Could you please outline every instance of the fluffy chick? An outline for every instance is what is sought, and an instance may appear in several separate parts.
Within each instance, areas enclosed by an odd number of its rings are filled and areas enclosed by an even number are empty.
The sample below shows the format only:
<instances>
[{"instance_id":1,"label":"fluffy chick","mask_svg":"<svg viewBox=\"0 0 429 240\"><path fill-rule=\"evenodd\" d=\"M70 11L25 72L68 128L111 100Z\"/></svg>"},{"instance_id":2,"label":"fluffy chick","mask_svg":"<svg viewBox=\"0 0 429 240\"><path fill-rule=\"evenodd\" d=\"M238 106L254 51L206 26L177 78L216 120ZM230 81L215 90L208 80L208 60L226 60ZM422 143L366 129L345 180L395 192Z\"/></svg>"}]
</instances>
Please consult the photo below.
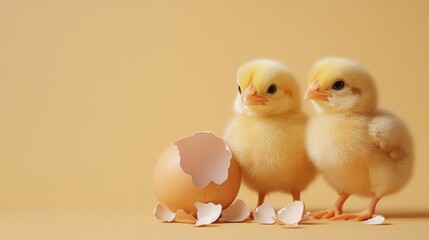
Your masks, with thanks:
<instances>
[{"instance_id":1,"label":"fluffy chick","mask_svg":"<svg viewBox=\"0 0 429 240\"><path fill-rule=\"evenodd\" d=\"M226 129L225 138L238 161L242 170L243 180L249 187L259 193L258 206L264 202L265 195L274 191L282 191L291 193L294 200L300 200L300 193L310 182L314 178L315 170L308 158L305 147L305 129L307 118L300 110L301 99L297 82L288 69L280 63L272 60L261 59L248 62L239 68L237 76L238 91L234 106L235 115Z\"/></svg>"},{"instance_id":2,"label":"fluffy chick","mask_svg":"<svg viewBox=\"0 0 429 240\"><path fill-rule=\"evenodd\" d=\"M412 174L413 152L411 137L406 127L402 121L391 113L377 109L377 92L374 81L367 71L359 64L351 60L340 58L325 58L316 63L311 69L308 80L309 86L304 98L310 99L317 113L308 123L306 143L311 160L327 181L340 195L337 201L332 208L312 213L314 218L351 219L362 220L370 218L374 214L377 203L382 197L400 190L409 180ZM342 209L344 203L351 193L366 196L372 196L372 200L369 205L363 212L343 214Z\"/></svg>"}]
</instances>

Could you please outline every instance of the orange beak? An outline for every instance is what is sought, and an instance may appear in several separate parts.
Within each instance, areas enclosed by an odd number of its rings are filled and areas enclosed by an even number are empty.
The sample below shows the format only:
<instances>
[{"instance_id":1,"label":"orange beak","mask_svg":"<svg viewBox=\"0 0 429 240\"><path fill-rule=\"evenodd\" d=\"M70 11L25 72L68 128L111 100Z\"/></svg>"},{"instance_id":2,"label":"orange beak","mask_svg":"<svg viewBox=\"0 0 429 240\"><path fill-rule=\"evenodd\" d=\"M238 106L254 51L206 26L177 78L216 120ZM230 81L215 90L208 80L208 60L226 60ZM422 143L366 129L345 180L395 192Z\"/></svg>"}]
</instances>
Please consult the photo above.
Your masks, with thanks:
<instances>
[{"instance_id":1,"label":"orange beak","mask_svg":"<svg viewBox=\"0 0 429 240\"><path fill-rule=\"evenodd\" d=\"M250 83L250 84L245 90L243 94L244 98L244 103L247 105L265 105L265 103L269 100L264 97L259 95L258 96L256 90L252 83Z\"/></svg>"},{"instance_id":2,"label":"orange beak","mask_svg":"<svg viewBox=\"0 0 429 240\"><path fill-rule=\"evenodd\" d=\"M307 92L305 94L304 99L321 100L325 101L329 101L328 98L333 96L332 95L331 93L320 90L320 87L316 79L308 88Z\"/></svg>"}]
</instances>

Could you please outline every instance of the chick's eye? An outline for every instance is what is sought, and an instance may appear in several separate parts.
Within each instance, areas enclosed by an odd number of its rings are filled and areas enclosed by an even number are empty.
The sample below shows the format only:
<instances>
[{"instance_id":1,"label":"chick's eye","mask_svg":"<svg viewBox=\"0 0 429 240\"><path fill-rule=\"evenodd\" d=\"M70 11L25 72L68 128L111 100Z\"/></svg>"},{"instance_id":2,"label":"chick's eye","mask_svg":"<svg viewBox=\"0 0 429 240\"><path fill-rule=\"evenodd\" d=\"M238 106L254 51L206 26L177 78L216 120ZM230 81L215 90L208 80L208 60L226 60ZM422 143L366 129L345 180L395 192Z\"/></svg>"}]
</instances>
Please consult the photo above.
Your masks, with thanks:
<instances>
[{"instance_id":1,"label":"chick's eye","mask_svg":"<svg viewBox=\"0 0 429 240\"><path fill-rule=\"evenodd\" d=\"M271 84L267 90L268 95L269 94L273 94L276 93L277 89L276 85L272 84L272 86Z\"/></svg>"},{"instance_id":2,"label":"chick's eye","mask_svg":"<svg viewBox=\"0 0 429 240\"><path fill-rule=\"evenodd\" d=\"M340 90L344 88L345 84L343 80L338 80L332 85L332 89L336 90Z\"/></svg>"},{"instance_id":3,"label":"chick's eye","mask_svg":"<svg viewBox=\"0 0 429 240\"><path fill-rule=\"evenodd\" d=\"M238 86L238 91L241 95L241 88L242 87Z\"/></svg>"}]
</instances>

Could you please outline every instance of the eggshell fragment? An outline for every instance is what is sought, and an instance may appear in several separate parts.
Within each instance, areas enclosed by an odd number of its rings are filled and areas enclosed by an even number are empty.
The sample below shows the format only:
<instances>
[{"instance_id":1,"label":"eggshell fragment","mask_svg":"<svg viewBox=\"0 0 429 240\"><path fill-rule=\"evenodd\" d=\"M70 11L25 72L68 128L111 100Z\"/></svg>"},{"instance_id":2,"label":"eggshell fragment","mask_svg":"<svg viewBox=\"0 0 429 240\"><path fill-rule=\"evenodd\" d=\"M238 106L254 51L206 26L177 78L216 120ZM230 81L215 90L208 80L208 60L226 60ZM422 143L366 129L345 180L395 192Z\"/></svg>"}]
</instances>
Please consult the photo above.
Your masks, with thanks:
<instances>
[{"instance_id":1,"label":"eggshell fragment","mask_svg":"<svg viewBox=\"0 0 429 240\"><path fill-rule=\"evenodd\" d=\"M281 224L297 225L301 220L304 212L304 206L303 202L299 201L294 201L286 206L286 207L279 210L276 215L277 222Z\"/></svg>"},{"instance_id":2,"label":"eggshell fragment","mask_svg":"<svg viewBox=\"0 0 429 240\"><path fill-rule=\"evenodd\" d=\"M190 214L186 213L183 209L178 209L176 212L176 217L175 221L178 222L179 222L196 223L197 219Z\"/></svg>"},{"instance_id":3,"label":"eggshell fragment","mask_svg":"<svg viewBox=\"0 0 429 240\"><path fill-rule=\"evenodd\" d=\"M196 202L195 205L197 209L197 221L195 225L196 226L201 226L210 224L214 222L218 219L220 215L222 210L222 206L219 204L216 205L212 203L211 202L206 204L207 203Z\"/></svg>"},{"instance_id":4,"label":"eggshell fragment","mask_svg":"<svg viewBox=\"0 0 429 240\"><path fill-rule=\"evenodd\" d=\"M384 223L385 219L383 216L379 215L377 215L370 219L363 221L363 224L370 225L378 225Z\"/></svg>"},{"instance_id":5,"label":"eggshell fragment","mask_svg":"<svg viewBox=\"0 0 429 240\"><path fill-rule=\"evenodd\" d=\"M240 199L237 199L235 203L231 204L228 208L222 211L222 220L228 222L241 222L245 220L250 216L250 212L248 207L244 201Z\"/></svg>"},{"instance_id":6,"label":"eggshell fragment","mask_svg":"<svg viewBox=\"0 0 429 240\"><path fill-rule=\"evenodd\" d=\"M253 213L254 220L260 223L265 224L273 224L275 221L275 212L272 206L268 203L263 203L263 204L256 208Z\"/></svg>"},{"instance_id":7,"label":"eggshell fragment","mask_svg":"<svg viewBox=\"0 0 429 240\"><path fill-rule=\"evenodd\" d=\"M155 208L153 212L154 215L160 220L164 221L171 222L175 219L176 215L176 214L167 210L164 206L159 203L158 203Z\"/></svg>"},{"instance_id":8,"label":"eggshell fragment","mask_svg":"<svg viewBox=\"0 0 429 240\"><path fill-rule=\"evenodd\" d=\"M310 212L306 212L302 218L301 222L304 221L312 220L313 218L310 214Z\"/></svg>"}]
</instances>

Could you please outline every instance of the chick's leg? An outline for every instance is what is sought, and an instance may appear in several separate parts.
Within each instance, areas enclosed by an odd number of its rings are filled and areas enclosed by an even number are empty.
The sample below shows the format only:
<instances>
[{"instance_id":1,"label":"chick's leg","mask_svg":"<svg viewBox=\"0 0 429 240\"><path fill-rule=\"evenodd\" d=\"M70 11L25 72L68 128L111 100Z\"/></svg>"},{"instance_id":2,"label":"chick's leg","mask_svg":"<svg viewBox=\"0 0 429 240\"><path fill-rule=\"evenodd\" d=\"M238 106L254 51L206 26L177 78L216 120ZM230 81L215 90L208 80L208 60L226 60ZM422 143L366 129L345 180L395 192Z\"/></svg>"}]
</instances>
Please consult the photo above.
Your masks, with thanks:
<instances>
[{"instance_id":1,"label":"chick's leg","mask_svg":"<svg viewBox=\"0 0 429 240\"><path fill-rule=\"evenodd\" d=\"M258 202L257 206L259 206L263 204L264 202L264 198L265 200L266 193L259 192L258 198Z\"/></svg>"},{"instance_id":2,"label":"chick's leg","mask_svg":"<svg viewBox=\"0 0 429 240\"><path fill-rule=\"evenodd\" d=\"M344 204L344 203L348 198L351 195L344 193L340 193L339 197L335 203L332 207L325 210L323 210L315 212L310 213L310 215L314 218L318 219L323 218L332 218L332 217L340 215L342 212L342 208Z\"/></svg>"},{"instance_id":3,"label":"chick's leg","mask_svg":"<svg viewBox=\"0 0 429 240\"><path fill-rule=\"evenodd\" d=\"M373 195L372 199L368 207L364 210L360 212L352 213L347 213L336 216L330 219L334 220L338 220L341 219L345 220L354 219L357 221L362 221L371 218L375 212L375 209L378 202L381 198L375 195Z\"/></svg>"},{"instance_id":4,"label":"chick's leg","mask_svg":"<svg viewBox=\"0 0 429 240\"><path fill-rule=\"evenodd\" d=\"M264 198L265 200L266 193L259 192L258 195L258 200L257 207L258 207L264 203ZM252 219L254 218L253 214L253 210L250 214L250 218Z\"/></svg>"},{"instance_id":5,"label":"chick's leg","mask_svg":"<svg viewBox=\"0 0 429 240\"><path fill-rule=\"evenodd\" d=\"M300 201L300 192L298 191L293 190L291 193L293 198L293 201Z\"/></svg>"}]
</instances>

